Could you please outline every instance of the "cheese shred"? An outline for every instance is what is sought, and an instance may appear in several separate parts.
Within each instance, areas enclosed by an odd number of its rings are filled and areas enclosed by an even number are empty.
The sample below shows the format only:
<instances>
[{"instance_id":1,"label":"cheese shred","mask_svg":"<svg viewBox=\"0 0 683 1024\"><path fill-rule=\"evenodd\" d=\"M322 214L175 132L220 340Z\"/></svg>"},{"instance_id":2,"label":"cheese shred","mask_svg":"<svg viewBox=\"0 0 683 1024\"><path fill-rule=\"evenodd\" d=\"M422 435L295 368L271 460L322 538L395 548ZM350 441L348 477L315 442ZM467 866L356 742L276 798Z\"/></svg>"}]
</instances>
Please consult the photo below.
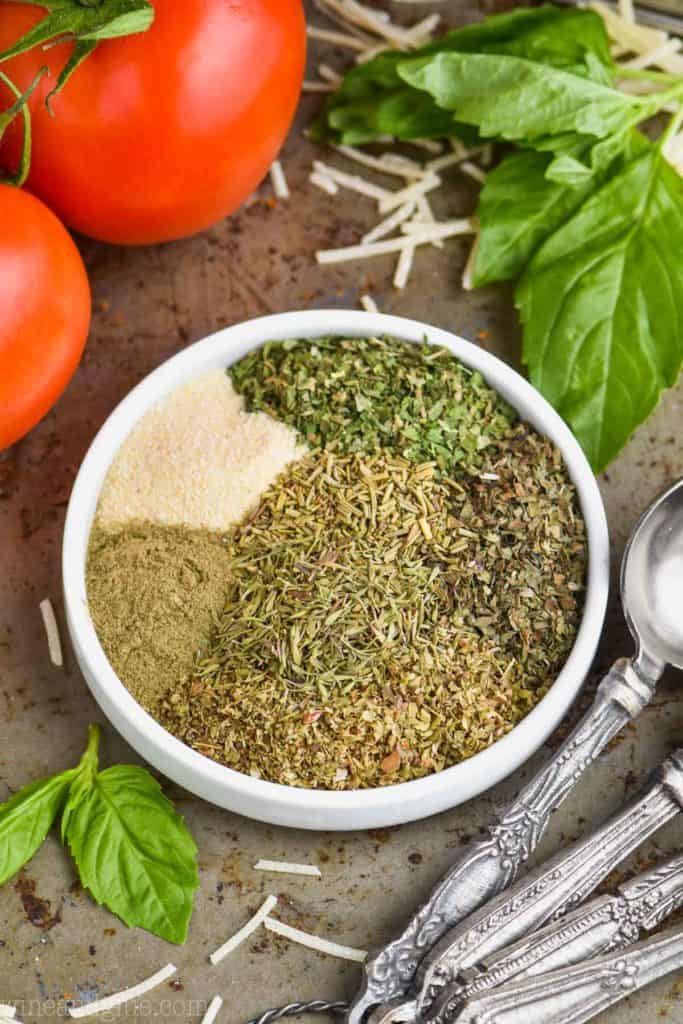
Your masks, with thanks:
<instances>
[{"instance_id":1,"label":"cheese shred","mask_svg":"<svg viewBox=\"0 0 683 1024\"><path fill-rule=\"evenodd\" d=\"M245 925L214 952L209 957L211 963L215 966L250 936L266 919L269 913L277 905L277 897L270 895L256 913Z\"/></svg>"},{"instance_id":2,"label":"cheese shred","mask_svg":"<svg viewBox=\"0 0 683 1024\"><path fill-rule=\"evenodd\" d=\"M53 606L49 598L40 601L40 610L42 617L47 638L49 654L52 664L58 667L63 667L63 659L61 642L59 630Z\"/></svg>"},{"instance_id":3,"label":"cheese shred","mask_svg":"<svg viewBox=\"0 0 683 1024\"><path fill-rule=\"evenodd\" d=\"M254 866L254 870L269 872L311 876L319 878L322 877L320 869L314 865L277 861L266 860L260 859Z\"/></svg>"},{"instance_id":4,"label":"cheese shred","mask_svg":"<svg viewBox=\"0 0 683 1024\"><path fill-rule=\"evenodd\" d=\"M321 953L338 958L358 962L364 962L367 956L367 951L339 944L299 930L271 917L267 917L264 923L267 930Z\"/></svg>"},{"instance_id":5,"label":"cheese shred","mask_svg":"<svg viewBox=\"0 0 683 1024\"><path fill-rule=\"evenodd\" d=\"M82 1018L116 1008L142 995L155 988L176 973L177 969L173 964L169 964L147 979L135 986L99 1000L97 1000L80 1007L69 1007L69 1015L74 1018Z\"/></svg>"},{"instance_id":6,"label":"cheese shred","mask_svg":"<svg viewBox=\"0 0 683 1024\"><path fill-rule=\"evenodd\" d=\"M288 199L290 196L290 192L281 162L275 159L270 168L270 175L274 191L276 196L281 199Z\"/></svg>"},{"instance_id":7,"label":"cheese shred","mask_svg":"<svg viewBox=\"0 0 683 1024\"><path fill-rule=\"evenodd\" d=\"M223 998L219 995L214 996L209 1005L205 1014L202 1019L201 1024L214 1024L214 1022L223 1005Z\"/></svg>"},{"instance_id":8,"label":"cheese shred","mask_svg":"<svg viewBox=\"0 0 683 1024\"><path fill-rule=\"evenodd\" d=\"M367 312L378 313L379 309L376 302L372 296L368 294L363 294L360 298L360 303L363 309Z\"/></svg>"}]
</instances>

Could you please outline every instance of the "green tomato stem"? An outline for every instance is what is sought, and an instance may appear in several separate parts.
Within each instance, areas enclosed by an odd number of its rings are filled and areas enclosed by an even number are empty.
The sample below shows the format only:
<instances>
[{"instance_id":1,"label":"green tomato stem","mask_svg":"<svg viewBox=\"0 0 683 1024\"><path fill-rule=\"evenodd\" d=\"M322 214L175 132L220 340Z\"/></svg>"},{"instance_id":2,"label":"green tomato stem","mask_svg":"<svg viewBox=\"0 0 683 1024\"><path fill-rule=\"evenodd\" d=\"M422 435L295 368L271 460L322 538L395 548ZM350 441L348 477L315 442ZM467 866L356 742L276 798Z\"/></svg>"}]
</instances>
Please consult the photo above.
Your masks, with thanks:
<instances>
[{"instance_id":1,"label":"green tomato stem","mask_svg":"<svg viewBox=\"0 0 683 1024\"><path fill-rule=\"evenodd\" d=\"M23 135L22 150L18 167L14 175L0 176L0 182L18 187L22 187L28 176L31 158L32 143L31 117L28 105L28 100L44 75L49 72L47 68L42 67L26 91L22 94L12 81L5 73L0 71L0 81L5 84L15 97L15 102L5 111L0 114L0 141L7 128L17 116L21 115L23 122Z\"/></svg>"}]
</instances>

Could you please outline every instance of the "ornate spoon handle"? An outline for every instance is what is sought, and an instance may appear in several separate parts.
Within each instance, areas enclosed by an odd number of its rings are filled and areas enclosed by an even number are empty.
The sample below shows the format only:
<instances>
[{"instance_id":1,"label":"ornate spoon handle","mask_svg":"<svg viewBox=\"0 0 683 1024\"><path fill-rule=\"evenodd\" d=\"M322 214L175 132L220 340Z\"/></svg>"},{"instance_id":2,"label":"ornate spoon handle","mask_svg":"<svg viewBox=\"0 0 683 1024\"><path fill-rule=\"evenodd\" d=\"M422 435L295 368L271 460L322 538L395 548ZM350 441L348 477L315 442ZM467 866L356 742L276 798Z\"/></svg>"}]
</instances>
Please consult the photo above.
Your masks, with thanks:
<instances>
[{"instance_id":1,"label":"ornate spoon handle","mask_svg":"<svg viewBox=\"0 0 683 1024\"><path fill-rule=\"evenodd\" d=\"M510 884L541 838L553 810L562 802L585 770L628 721L637 716L653 695L658 675L656 670L648 677L638 673L629 659L619 659L599 685L593 704L553 758L522 790L505 815L490 828L490 837L470 845L465 854L437 884L426 903L420 907L399 936L366 960L361 987L350 1007L347 1024L360 1024L368 1008L404 995L410 987L419 964L427 952L445 933Z\"/></svg>"},{"instance_id":2,"label":"ornate spoon handle","mask_svg":"<svg viewBox=\"0 0 683 1024\"><path fill-rule=\"evenodd\" d=\"M457 1024L581 1024L646 985L683 966L683 924L679 924L652 938L636 944L628 950L594 959L571 967L512 983L467 1003L457 1018Z\"/></svg>"},{"instance_id":3,"label":"ornate spoon handle","mask_svg":"<svg viewBox=\"0 0 683 1024\"><path fill-rule=\"evenodd\" d=\"M642 930L651 930L683 903L683 854L679 854L618 887L616 895L597 897L584 906L521 940L500 953L484 959L475 968L462 971L460 981L446 989L434 1005L431 1016L433 1020L449 1024L456 1021L464 1004L476 1000L488 992L510 982L564 968L602 954L627 947L636 942Z\"/></svg>"},{"instance_id":4,"label":"ornate spoon handle","mask_svg":"<svg viewBox=\"0 0 683 1024\"><path fill-rule=\"evenodd\" d=\"M432 1021L435 1001L448 986L458 981L463 969L474 965L533 931L564 911L573 909L586 898L614 867L683 807L683 748L664 761L643 794L631 801L596 831L557 854L446 934L424 959L416 975L417 1008L419 1015Z\"/></svg>"}]
</instances>

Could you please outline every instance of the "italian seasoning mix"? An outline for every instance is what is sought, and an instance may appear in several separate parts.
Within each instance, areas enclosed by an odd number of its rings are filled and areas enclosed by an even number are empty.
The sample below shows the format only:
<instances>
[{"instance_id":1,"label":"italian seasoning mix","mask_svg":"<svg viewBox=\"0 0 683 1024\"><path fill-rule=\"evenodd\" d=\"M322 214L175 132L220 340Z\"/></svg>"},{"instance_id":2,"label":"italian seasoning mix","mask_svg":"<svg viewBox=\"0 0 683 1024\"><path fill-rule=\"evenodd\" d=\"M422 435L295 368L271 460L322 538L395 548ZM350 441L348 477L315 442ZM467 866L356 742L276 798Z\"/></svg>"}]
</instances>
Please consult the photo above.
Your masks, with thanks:
<instances>
[{"instance_id":1,"label":"italian seasoning mix","mask_svg":"<svg viewBox=\"0 0 683 1024\"><path fill-rule=\"evenodd\" d=\"M181 467L173 444L155 451L147 416L132 433L121 456L133 469L114 464L93 532L88 567L89 606L106 654L133 695L172 733L210 758L258 778L304 787L350 789L383 785L431 774L483 750L517 724L548 690L573 645L581 613L586 559L584 529L573 487L558 449L528 426L483 380L442 349L389 339L325 339L268 343L220 375L210 374L191 385L212 397L201 409L177 392L153 411L154 424L183 435ZM139 466L150 463L164 484L163 502L153 487L144 496L145 519L126 512L141 507ZM210 428L230 431L230 464L226 467L224 436L211 445ZM180 486L196 490L172 498L174 473ZM245 512L245 494L261 487Z\"/></svg>"}]
</instances>

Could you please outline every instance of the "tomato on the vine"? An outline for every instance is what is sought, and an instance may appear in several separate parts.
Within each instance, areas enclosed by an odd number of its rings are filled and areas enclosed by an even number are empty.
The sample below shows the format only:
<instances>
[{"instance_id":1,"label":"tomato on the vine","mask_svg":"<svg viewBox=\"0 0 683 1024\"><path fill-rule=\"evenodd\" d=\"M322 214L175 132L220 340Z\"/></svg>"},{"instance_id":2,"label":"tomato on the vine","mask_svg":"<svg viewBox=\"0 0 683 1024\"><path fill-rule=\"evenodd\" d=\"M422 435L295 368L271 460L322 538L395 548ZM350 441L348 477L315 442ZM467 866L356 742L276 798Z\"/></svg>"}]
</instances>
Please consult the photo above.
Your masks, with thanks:
<instances>
[{"instance_id":1,"label":"tomato on the vine","mask_svg":"<svg viewBox=\"0 0 683 1024\"><path fill-rule=\"evenodd\" d=\"M305 23L301 0L153 0L155 20L147 32L101 41L52 100L53 117L43 103L71 52L71 43L35 48L1 65L19 89L26 89L44 64L52 74L40 83L30 101L33 124L33 156L28 185L66 224L90 236L115 243L144 244L184 237L204 229L231 213L257 186L283 143L295 111L303 77L305 54ZM0 3L0 52L15 42L44 16L44 10L13 1ZM20 129L17 123L8 133L0 155L5 165L16 161Z\"/></svg>"},{"instance_id":2,"label":"tomato on the vine","mask_svg":"<svg viewBox=\"0 0 683 1024\"><path fill-rule=\"evenodd\" d=\"M53 213L35 197L15 187L0 185L0 364L0 451L21 438L47 413L66 387L78 364L87 338L91 308L88 278L78 250L68 232Z\"/></svg>"}]
</instances>

